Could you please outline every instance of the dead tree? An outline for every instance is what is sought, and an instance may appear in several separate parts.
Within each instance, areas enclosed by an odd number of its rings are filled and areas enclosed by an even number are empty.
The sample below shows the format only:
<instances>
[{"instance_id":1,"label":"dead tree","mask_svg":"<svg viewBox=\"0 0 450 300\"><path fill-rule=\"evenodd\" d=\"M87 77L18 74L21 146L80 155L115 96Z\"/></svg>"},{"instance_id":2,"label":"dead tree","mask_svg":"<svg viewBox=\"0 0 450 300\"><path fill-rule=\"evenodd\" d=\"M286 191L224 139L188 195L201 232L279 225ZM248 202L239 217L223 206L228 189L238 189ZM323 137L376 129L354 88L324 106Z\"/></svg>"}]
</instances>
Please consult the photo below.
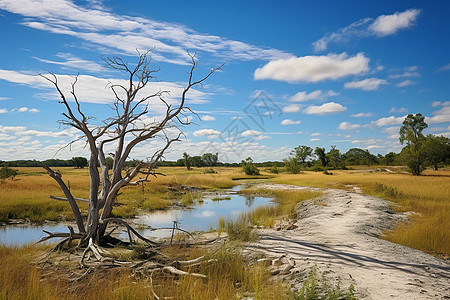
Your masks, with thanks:
<instances>
[{"instance_id":1,"label":"dead tree","mask_svg":"<svg viewBox=\"0 0 450 300\"><path fill-rule=\"evenodd\" d=\"M64 107L63 119L59 123L78 129L85 140L90 152L89 167L90 182L89 203L86 225L82 217L76 201L81 199L74 197L59 173L45 167L50 176L58 183L71 207L79 232L75 234L67 234L67 239L79 238L83 244L92 246L92 242L101 242L115 202L121 189L126 186L135 185L149 181L151 176L156 176L155 166L172 143L179 141L182 132L179 126L188 125L191 121L183 119L186 113L193 113L186 105L186 98L190 89L201 84L222 66L212 69L207 75L198 80L194 80L194 71L197 65L195 55L190 55L192 65L188 74L188 82L181 94L181 99L176 105L170 104L163 99L167 91L160 91L150 95L142 95L142 90L154 80L156 71L150 68L150 59L147 52L143 53L138 52L138 62L134 65L130 65L121 58L117 57L103 59L109 68L123 72L127 74L127 84L113 84L109 86L114 97L112 108L114 114L100 125L90 124L94 118L85 114L82 109L81 104L76 92L77 75L71 85L70 96L75 101L69 102L67 95L62 89L55 74L39 75L54 85L61 98L60 102ZM132 168L124 170L124 165L134 147L144 142L156 138L164 139L165 144L159 149L152 151L147 162L143 162ZM164 115L160 121L146 122L145 117L149 112L149 99L159 99L166 107ZM105 148L114 145L113 162L112 170L109 169L106 159ZM167 130L177 128L180 132L174 137L170 137ZM101 169L101 177L98 168L99 164ZM140 179L134 179L140 174Z\"/></svg>"}]
</instances>

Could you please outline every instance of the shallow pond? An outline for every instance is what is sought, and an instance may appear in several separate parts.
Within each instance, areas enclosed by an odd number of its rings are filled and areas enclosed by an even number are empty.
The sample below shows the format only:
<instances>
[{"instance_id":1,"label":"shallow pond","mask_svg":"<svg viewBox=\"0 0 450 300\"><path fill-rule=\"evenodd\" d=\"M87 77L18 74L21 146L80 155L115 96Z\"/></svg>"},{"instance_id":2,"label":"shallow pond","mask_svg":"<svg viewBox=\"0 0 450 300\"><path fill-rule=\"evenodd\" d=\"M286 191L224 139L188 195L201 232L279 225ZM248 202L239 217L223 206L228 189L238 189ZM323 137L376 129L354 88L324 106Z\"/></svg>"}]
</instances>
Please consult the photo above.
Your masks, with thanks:
<instances>
[{"instance_id":1,"label":"shallow pond","mask_svg":"<svg viewBox=\"0 0 450 300\"><path fill-rule=\"evenodd\" d=\"M226 220L233 220L237 218L240 213L249 212L259 206L264 206L272 203L273 198L246 196L231 193L203 197L203 203L196 203L191 209L176 209L161 211L146 215L140 216L136 218L135 223L147 225L154 228L166 227L173 228L173 221L177 221L179 227L190 232L195 231L206 231L217 228L219 222L219 218L222 217ZM171 229L153 231L149 228L137 230L146 237L165 237L171 235ZM218 201L211 200L216 197L226 199ZM126 235L121 237L126 238Z\"/></svg>"},{"instance_id":2,"label":"shallow pond","mask_svg":"<svg viewBox=\"0 0 450 300\"><path fill-rule=\"evenodd\" d=\"M229 192L204 196L202 203L195 203L192 207L185 209L176 208L167 210L153 212L153 213L136 217L133 221L136 224L142 224L146 226L138 226L138 232L146 237L166 237L171 235L171 229L159 230L153 230L150 228L172 228L174 220L178 222L180 228L189 231L206 231L212 228L217 229L219 218L223 217L227 220L235 220L240 213L251 211L259 206L271 204L273 200L272 198L248 196L240 195L236 193L242 186L236 186ZM5 226L0 226L0 244L9 245L21 245L38 241L42 237L47 235L42 230L53 232L68 232L67 225L61 224L38 226L11 225ZM120 232L120 238L127 239L126 233ZM213 201L214 197L224 199L219 201Z\"/></svg>"}]
</instances>

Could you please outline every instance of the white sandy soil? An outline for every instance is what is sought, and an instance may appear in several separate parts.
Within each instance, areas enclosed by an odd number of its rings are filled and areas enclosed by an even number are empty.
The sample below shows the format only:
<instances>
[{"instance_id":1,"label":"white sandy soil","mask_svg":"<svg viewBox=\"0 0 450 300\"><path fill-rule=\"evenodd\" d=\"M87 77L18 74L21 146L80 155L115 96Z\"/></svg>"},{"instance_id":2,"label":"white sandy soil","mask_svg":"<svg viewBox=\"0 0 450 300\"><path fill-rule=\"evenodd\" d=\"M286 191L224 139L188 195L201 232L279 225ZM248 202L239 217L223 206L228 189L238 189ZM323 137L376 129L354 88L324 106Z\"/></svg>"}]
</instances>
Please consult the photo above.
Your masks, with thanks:
<instances>
[{"instance_id":1,"label":"white sandy soil","mask_svg":"<svg viewBox=\"0 0 450 300\"><path fill-rule=\"evenodd\" d=\"M312 267L316 265L319 272L331 280L339 277L344 288L351 284L355 286L358 297L365 299L450 299L450 265L448 260L441 259L414 249L377 238L383 230L390 228L405 216L392 212L385 200L361 194L356 187L352 192L330 189L322 189L324 194L323 198L304 201L298 211L297 228L290 230L264 229L259 231L260 239L246 248L247 253L261 252L272 259L281 258L282 265L278 267L282 271L280 276L290 281L292 289L300 289L302 282ZM271 184L266 184L257 187L277 189L305 189L305 187ZM295 266L289 268L289 263Z\"/></svg>"}]
</instances>

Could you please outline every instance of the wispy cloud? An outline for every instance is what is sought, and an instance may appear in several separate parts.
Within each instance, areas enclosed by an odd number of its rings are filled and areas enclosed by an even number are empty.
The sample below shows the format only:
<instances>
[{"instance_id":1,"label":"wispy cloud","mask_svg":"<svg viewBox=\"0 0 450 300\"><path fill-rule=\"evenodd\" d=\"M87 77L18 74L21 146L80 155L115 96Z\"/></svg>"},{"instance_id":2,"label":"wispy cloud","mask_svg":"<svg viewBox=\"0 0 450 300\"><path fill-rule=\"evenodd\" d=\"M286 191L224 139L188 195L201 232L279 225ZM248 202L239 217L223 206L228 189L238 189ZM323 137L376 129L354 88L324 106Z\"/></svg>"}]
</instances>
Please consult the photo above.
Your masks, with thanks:
<instances>
[{"instance_id":1,"label":"wispy cloud","mask_svg":"<svg viewBox=\"0 0 450 300\"><path fill-rule=\"evenodd\" d=\"M323 51L327 49L329 43L341 43L349 41L352 37L364 37L373 36L382 37L394 34L403 29L408 29L415 25L416 20L420 13L420 10L416 9L409 9L403 12L399 12L389 15L381 15L375 19L371 18L365 18L357 21L345 27L344 27L333 33L329 33L317 41L313 43L314 51Z\"/></svg>"},{"instance_id":2,"label":"wispy cloud","mask_svg":"<svg viewBox=\"0 0 450 300\"><path fill-rule=\"evenodd\" d=\"M392 107L389 111L389 113L405 113L409 110L407 108L403 107L398 108L394 107Z\"/></svg>"},{"instance_id":3,"label":"wispy cloud","mask_svg":"<svg viewBox=\"0 0 450 300\"><path fill-rule=\"evenodd\" d=\"M76 87L76 91L80 102L97 103L109 104L113 102L114 98L112 91L108 88L111 83L126 85L127 81L122 79L114 78L103 78L87 75L79 75ZM60 98L53 86L48 81L37 75L24 72L0 69L0 80L3 80L14 83L28 86L43 91L38 96L43 98L56 100ZM153 82L149 84L142 90L142 94L150 95L160 91L170 91L170 94L164 95L166 101L170 104L175 104L179 102L179 98L184 88L182 83L161 82ZM191 104L200 104L208 102L209 94L199 90L191 89L188 95L187 102ZM57 75L59 84L62 90L66 92L68 97L74 78L69 75ZM159 99L150 100L156 113L165 110L165 105L160 102Z\"/></svg>"},{"instance_id":4,"label":"wispy cloud","mask_svg":"<svg viewBox=\"0 0 450 300\"><path fill-rule=\"evenodd\" d=\"M55 56L65 61L54 61L46 59L35 57L34 58L44 63L60 65L64 67L76 70L83 70L93 72L99 72L105 69L101 65L95 62L81 59L69 53L59 53Z\"/></svg>"},{"instance_id":5,"label":"wispy cloud","mask_svg":"<svg viewBox=\"0 0 450 300\"><path fill-rule=\"evenodd\" d=\"M407 79L401 82L396 84L397 87L404 87L416 84L417 83L409 79Z\"/></svg>"},{"instance_id":6,"label":"wispy cloud","mask_svg":"<svg viewBox=\"0 0 450 300\"><path fill-rule=\"evenodd\" d=\"M366 117L371 117L375 115L371 112L367 112L367 113L362 112L360 113L359 113L351 115L351 117L357 117L355 118Z\"/></svg>"},{"instance_id":7,"label":"wispy cloud","mask_svg":"<svg viewBox=\"0 0 450 300\"><path fill-rule=\"evenodd\" d=\"M376 90L380 88L380 86L388 84L387 80L375 78L367 78L359 81L355 81L347 82L344 85L345 88L350 89L360 89L366 91L371 91Z\"/></svg>"},{"instance_id":8,"label":"wispy cloud","mask_svg":"<svg viewBox=\"0 0 450 300\"><path fill-rule=\"evenodd\" d=\"M391 116L389 117L384 117L372 122L374 124L377 126L382 126L395 125L402 124L406 116L399 117Z\"/></svg>"},{"instance_id":9,"label":"wispy cloud","mask_svg":"<svg viewBox=\"0 0 450 300\"><path fill-rule=\"evenodd\" d=\"M450 63L449 63L445 65L438 69L440 70L437 71L444 72L450 70Z\"/></svg>"},{"instance_id":10,"label":"wispy cloud","mask_svg":"<svg viewBox=\"0 0 450 300\"><path fill-rule=\"evenodd\" d=\"M340 94L331 90L324 92L320 90L316 90L309 93L305 91L299 92L290 98L291 103L292 102L303 102L311 100L321 99L325 99L327 97L332 97L337 96Z\"/></svg>"},{"instance_id":11,"label":"wispy cloud","mask_svg":"<svg viewBox=\"0 0 450 300\"><path fill-rule=\"evenodd\" d=\"M0 4L0 9L23 16L22 24L32 28L57 34L73 36L92 46L96 49L107 48L134 56L136 49L154 49L151 56L154 60L180 64L189 64L189 58L185 50L207 52L222 59L253 60L271 60L291 56L280 50L269 48L263 48L218 36L200 33L179 24L166 22L160 22L144 17L134 17L112 13L107 10L101 5L91 3L84 7L68 0L43 1L27 0L2 0Z\"/></svg>"}]
</instances>

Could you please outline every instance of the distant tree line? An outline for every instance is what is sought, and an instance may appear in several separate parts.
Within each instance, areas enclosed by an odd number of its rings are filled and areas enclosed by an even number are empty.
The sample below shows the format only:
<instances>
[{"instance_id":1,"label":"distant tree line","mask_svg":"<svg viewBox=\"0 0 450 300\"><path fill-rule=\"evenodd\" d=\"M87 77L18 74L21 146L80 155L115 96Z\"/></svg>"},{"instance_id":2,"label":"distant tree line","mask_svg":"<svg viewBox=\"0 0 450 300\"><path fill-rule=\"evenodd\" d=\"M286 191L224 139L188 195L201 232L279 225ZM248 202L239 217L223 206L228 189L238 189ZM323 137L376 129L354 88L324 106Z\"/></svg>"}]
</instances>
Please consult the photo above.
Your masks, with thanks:
<instances>
[{"instance_id":1,"label":"distant tree line","mask_svg":"<svg viewBox=\"0 0 450 300\"><path fill-rule=\"evenodd\" d=\"M406 165L413 175L419 175L428 165L437 170L441 165L450 164L450 139L443 136L437 136L430 134L423 136L422 131L429 126L425 122L423 117L420 113L415 115L410 114L406 117L400 130L400 142L405 145L400 153L389 152L385 155L374 155L366 149L352 148L343 154L335 145L331 145L329 150L319 147L313 148L306 145L299 145L291 151L290 156L281 161L254 162L250 157L240 163L229 163L219 162L219 153L205 153L201 155L192 156L185 152L181 158L175 161L159 161L157 166L183 166L190 170L191 168L224 166L229 167L243 167L246 173L257 173L256 167L269 167L271 172L276 173L280 172L279 168L284 167L286 171L296 174L303 170L315 170L320 171L334 169L346 169L350 166L359 165L365 165L369 166L378 165L395 166ZM89 166L85 157L74 157L70 160L50 159L42 161L30 160L0 161L0 166L7 167L40 167L44 166L55 167L70 167L81 168ZM125 162L124 167L134 167L142 161L134 159ZM106 162L112 169L113 158L107 157Z\"/></svg>"},{"instance_id":2,"label":"distant tree line","mask_svg":"<svg viewBox=\"0 0 450 300\"><path fill-rule=\"evenodd\" d=\"M295 148L291 151L290 156L284 159L284 166L287 171L296 174L303 170L347 169L348 166L357 165L385 165L389 166L396 165L403 165L407 166L413 175L418 175L428 166L432 166L437 171L439 167L450 163L450 139L443 136L436 136L429 133L426 137L421 132L428 127L424 120L425 119L420 113L415 115L410 114L405 119L399 132L400 136L400 142L406 145L399 154L392 152L387 153L385 156L379 154L376 156L370 153L367 149L353 148L342 154L333 144L327 153L325 148L316 147L315 149L305 145L301 145Z\"/></svg>"}]
</instances>

